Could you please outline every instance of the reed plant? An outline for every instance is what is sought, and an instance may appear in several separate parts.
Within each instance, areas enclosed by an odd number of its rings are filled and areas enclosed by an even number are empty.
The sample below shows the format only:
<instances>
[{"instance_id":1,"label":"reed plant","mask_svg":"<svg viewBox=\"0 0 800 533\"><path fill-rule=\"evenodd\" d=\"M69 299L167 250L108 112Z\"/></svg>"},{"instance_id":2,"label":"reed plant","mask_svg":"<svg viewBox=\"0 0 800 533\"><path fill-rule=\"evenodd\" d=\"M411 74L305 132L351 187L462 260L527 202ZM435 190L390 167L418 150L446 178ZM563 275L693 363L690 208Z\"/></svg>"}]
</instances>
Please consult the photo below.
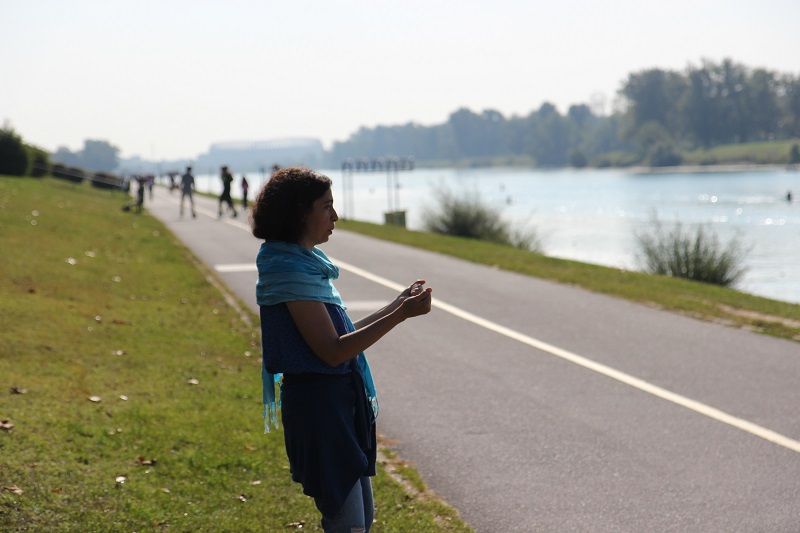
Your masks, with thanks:
<instances>
[{"instance_id":1,"label":"reed plant","mask_svg":"<svg viewBox=\"0 0 800 533\"><path fill-rule=\"evenodd\" d=\"M646 271L650 273L682 278L724 286L732 286L742 277L746 270L744 263L749 250L737 235L723 245L715 231L704 225L699 225L693 231L679 222L668 228L654 215L652 222L652 230L636 232L635 236L638 248L637 258Z\"/></svg>"},{"instance_id":2,"label":"reed plant","mask_svg":"<svg viewBox=\"0 0 800 533\"><path fill-rule=\"evenodd\" d=\"M466 192L458 195L446 188L441 187L434 190L437 206L426 208L423 212L423 223L426 230L435 233L481 240L502 244L507 244L524 250L541 252L542 242L535 228L528 226L520 228L512 228L510 222L504 220L500 209L491 206L484 202L476 191Z\"/></svg>"}]
</instances>

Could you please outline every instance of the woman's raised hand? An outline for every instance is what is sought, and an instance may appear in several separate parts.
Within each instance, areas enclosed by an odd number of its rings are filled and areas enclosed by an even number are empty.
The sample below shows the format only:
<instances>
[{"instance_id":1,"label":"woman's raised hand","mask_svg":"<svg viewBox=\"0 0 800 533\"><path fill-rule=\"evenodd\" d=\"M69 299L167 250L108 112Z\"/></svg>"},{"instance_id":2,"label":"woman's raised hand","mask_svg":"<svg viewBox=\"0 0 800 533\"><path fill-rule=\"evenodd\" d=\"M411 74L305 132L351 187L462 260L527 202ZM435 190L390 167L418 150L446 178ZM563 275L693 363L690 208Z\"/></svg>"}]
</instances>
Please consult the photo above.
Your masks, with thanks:
<instances>
[{"instance_id":1,"label":"woman's raised hand","mask_svg":"<svg viewBox=\"0 0 800 533\"><path fill-rule=\"evenodd\" d=\"M427 282L424 280L418 279L408 287L399 294L396 299L399 305L407 298L415 295L423 291L423 285Z\"/></svg>"},{"instance_id":2,"label":"woman's raised hand","mask_svg":"<svg viewBox=\"0 0 800 533\"><path fill-rule=\"evenodd\" d=\"M431 297L432 289L423 287L425 280L418 280L401 293L398 298L400 301L400 310L405 318L410 318L428 313L431 309L432 295Z\"/></svg>"}]
</instances>

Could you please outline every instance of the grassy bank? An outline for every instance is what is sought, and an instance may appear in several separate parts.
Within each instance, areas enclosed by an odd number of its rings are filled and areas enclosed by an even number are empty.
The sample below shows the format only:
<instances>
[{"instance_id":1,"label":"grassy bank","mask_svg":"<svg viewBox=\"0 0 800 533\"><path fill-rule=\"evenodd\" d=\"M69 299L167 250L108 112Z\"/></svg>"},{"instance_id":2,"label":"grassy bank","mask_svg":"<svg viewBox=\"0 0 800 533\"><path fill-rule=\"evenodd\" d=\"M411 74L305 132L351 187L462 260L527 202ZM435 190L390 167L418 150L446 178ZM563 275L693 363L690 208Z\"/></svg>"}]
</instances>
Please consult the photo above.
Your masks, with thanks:
<instances>
[{"instance_id":1,"label":"grassy bank","mask_svg":"<svg viewBox=\"0 0 800 533\"><path fill-rule=\"evenodd\" d=\"M340 220L336 225L343 229L460 258L466 260L532 276L578 286L594 291L653 305L697 317L788 339L800 340L800 305L781 302L744 293L731 289L663 276L651 275L545 256L502 245L462 238L407 230L402 228L361 222Z\"/></svg>"},{"instance_id":2,"label":"grassy bank","mask_svg":"<svg viewBox=\"0 0 800 533\"><path fill-rule=\"evenodd\" d=\"M787 165L790 161L790 152L793 144L800 144L800 139L765 141L722 145L706 149L685 150L680 152L682 160L681 166L738 165L742 164L759 165ZM536 162L529 156L499 156L497 157L471 158L456 160L424 160L418 162L418 166L426 168L454 167L461 168L506 167L537 168ZM588 168L624 168L645 165L640 156L632 152L613 151L595 156L588 162Z\"/></svg>"},{"instance_id":3,"label":"grassy bank","mask_svg":"<svg viewBox=\"0 0 800 533\"><path fill-rule=\"evenodd\" d=\"M153 217L121 212L123 197L118 194L55 180L0 177L0 325L0 420L5 421L0 432L0 531L252 531L319 530L315 506L289 479L281 432L262 435L258 332L244 323L193 264L190 254ZM378 521L374 531L469 531L452 510L429 498L413 499L381 468L375 482Z\"/></svg>"},{"instance_id":4,"label":"grassy bank","mask_svg":"<svg viewBox=\"0 0 800 533\"><path fill-rule=\"evenodd\" d=\"M787 140L758 142L723 145L707 149L699 149L682 153L683 164L690 165L718 165L742 163L784 165L789 163L790 151L793 144L800 144L800 138Z\"/></svg>"}]
</instances>

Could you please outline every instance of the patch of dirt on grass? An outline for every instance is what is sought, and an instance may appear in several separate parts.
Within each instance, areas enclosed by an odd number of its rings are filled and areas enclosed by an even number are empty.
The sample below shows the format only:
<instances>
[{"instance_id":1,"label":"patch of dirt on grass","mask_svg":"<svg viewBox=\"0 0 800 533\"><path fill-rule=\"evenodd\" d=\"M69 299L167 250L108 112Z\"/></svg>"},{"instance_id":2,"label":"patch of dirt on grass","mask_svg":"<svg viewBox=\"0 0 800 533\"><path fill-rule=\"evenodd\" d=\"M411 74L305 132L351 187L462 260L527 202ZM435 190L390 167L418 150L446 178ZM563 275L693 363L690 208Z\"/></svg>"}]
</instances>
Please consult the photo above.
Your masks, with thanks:
<instances>
[{"instance_id":1,"label":"patch of dirt on grass","mask_svg":"<svg viewBox=\"0 0 800 533\"><path fill-rule=\"evenodd\" d=\"M391 447L395 442L379 434L378 437L378 446L377 461L384 467L386 472L390 477L401 485L408 496L414 499L423 499L436 500L446 505L447 504L426 487L421 492L410 480L405 478L402 474L403 467L409 467L409 463L400 458L397 454Z\"/></svg>"},{"instance_id":2,"label":"patch of dirt on grass","mask_svg":"<svg viewBox=\"0 0 800 533\"><path fill-rule=\"evenodd\" d=\"M760 321L768 323L776 323L792 329L800 329L800 320L794 320L782 317L778 317L758 312L738 309L722 304L718 304L717 308L726 313L731 315L756 321Z\"/></svg>"}]
</instances>

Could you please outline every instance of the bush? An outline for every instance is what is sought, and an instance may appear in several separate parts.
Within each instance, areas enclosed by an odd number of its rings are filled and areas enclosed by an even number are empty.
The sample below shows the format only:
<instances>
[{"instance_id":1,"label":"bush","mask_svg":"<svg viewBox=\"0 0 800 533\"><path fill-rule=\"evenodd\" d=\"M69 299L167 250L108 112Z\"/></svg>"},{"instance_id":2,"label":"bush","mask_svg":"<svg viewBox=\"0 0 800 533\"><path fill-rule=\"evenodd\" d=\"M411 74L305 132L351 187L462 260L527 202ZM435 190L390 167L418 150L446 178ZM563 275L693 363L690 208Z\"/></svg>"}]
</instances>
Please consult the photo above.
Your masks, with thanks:
<instances>
[{"instance_id":1,"label":"bush","mask_svg":"<svg viewBox=\"0 0 800 533\"><path fill-rule=\"evenodd\" d=\"M789 161L790 164L796 164L800 163L800 145L796 144L793 144L790 150L790 154Z\"/></svg>"},{"instance_id":2,"label":"bush","mask_svg":"<svg viewBox=\"0 0 800 533\"><path fill-rule=\"evenodd\" d=\"M68 175L67 179L77 183L81 183L85 178L85 172L81 168L75 167L69 167L66 169Z\"/></svg>"},{"instance_id":3,"label":"bush","mask_svg":"<svg viewBox=\"0 0 800 533\"><path fill-rule=\"evenodd\" d=\"M81 169L73 167L67 167L61 164L56 164L52 166L51 173L53 177L77 183L81 183L84 178L84 173Z\"/></svg>"},{"instance_id":4,"label":"bush","mask_svg":"<svg viewBox=\"0 0 800 533\"><path fill-rule=\"evenodd\" d=\"M614 151L602 154L593 159L592 165L598 168L619 167L626 167L635 165L641 163L641 158L637 154L630 152Z\"/></svg>"},{"instance_id":5,"label":"bush","mask_svg":"<svg viewBox=\"0 0 800 533\"><path fill-rule=\"evenodd\" d=\"M570 157L570 166L577 168L584 168L588 163L586 156L580 150L576 149L571 152Z\"/></svg>"},{"instance_id":6,"label":"bush","mask_svg":"<svg viewBox=\"0 0 800 533\"><path fill-rule=\"evenodd\" d=\"M34 177L41 177L47 175L50 171L49 153L35 146L27 145L26 148L28 152L29 166L28 164L27 174Z\"/></svg>"},{"instance_id":7,"label":"bush","mask_svg":"<svg viewBox=\"0 0 800 533\"><path fill-rule=\"evenodd\" d=\"M665 275L725 286L730 286L737 282L746 271L743 265L747 252L738 238L733 238L723 247L715 233L702 225L698 226L694 234L684 229L681 223L677 223L671 231L665 231L661 223L654 217L654 229L651 233L643 232L635 235L638 247L638 260L649 273Z\"/></svg>"},{"instance_id":8,"label":"bush","mask_svg":"<svg viewBox=\"0 0 800 533\"><path fill-rule=\"evenodd\" d=\"M655 167L676 166L682 164L682 157L677 153L672 145L667 143L656 143L649 149L647 158L650 166Z\"/></svg>"},{"instance_id":9,"label":"bush","mask_svg":"<svg viewBox=\"0 0 800 533\"><path fill-rule=\"evenodd\" d=\"M0 129L0 174L19 176L25 175L28 168L28 153L21 137L15 133L11 128L6 129Z\"/></svg>"},{"instance_id":10,"label":"bush","mask_svg":"<svg viewBox=\"0 0 800 533\"><path fill-rule=\"evenodd\" d=\"M484 204L476 192L464 194L460 197L455 196L452 192L441 187L434 192L438 205L438 210L426 209L423 213L423 222L426 230L437 233L470 238L511 245L523 249L531 251L538 251L542 248L540 241L534 229L512 231L508 222L502 219L500 211Z\"/></svg>"},{"instance_id":11,"label":"bush","mask_svg":"<svg viewBox=\"0 0 800 533\"><path fill-rule=\"evenodd\" d=\"M99 172L94 174L91 180L91 185L98 188L107 189L116 189L123 190L123 180L118 176L107 173Z\"/></svg>"}]
</instances>

